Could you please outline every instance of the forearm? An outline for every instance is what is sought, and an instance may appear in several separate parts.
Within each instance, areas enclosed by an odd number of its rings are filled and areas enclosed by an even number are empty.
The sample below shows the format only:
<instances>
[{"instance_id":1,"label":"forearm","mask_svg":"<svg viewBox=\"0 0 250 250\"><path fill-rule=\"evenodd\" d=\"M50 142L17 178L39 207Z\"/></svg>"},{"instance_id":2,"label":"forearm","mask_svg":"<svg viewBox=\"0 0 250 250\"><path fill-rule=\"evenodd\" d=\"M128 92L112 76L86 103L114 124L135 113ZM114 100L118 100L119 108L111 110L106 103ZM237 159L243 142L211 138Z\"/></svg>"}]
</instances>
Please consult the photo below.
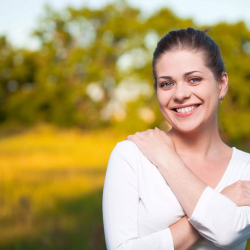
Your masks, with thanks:
<instances>
[{"instance_id":1,"label":"forearm","mask_svg":"<svg viewBox=\"0 0 250 250\"><path fill-rule=\"evenodd\" d=\"M207 185L196 176L184 163L178 156L173 155L170 158L162 160L159 164L158 167L161 173L180 203L188 217L190 218L198 201L201 196Z\"/></svg>"},{"instance_id":2,"label":"forearm","mask_svg":"<svg viewBox=\"0 0 250 250\"><path fill-rule=\"evenodd\" d=\"M222 194L217 192L210 187L207 187L200 199L191 218L188 219L193 226L203 237L212 242L217 246L224 249L230 249L241 244L245 245L245 241L250 237L250 206L245 206L239 207L232 201Z\"/></svg>"},{"instance_id":3,"label":"forearm","mask_svg":"<svg viewBox=\"0 0 250 250\"><path fill-rule=\"evenodd\" d=\"M174 247L175 250L184 250L188 249L194 245L196 243L203 238L193 226L191 225L186 216L183 217L183 218L178 221L174 224L169 227L172 235Z\"/></svg>"},{"instance_id":4,"label":"forearm","mask_svg":"<svg viewBox=\"0 0 250 250\"><path fill-rule=\"evenodd\" d=\"M162 174L182 206L188 217L189 221L202 236L217 246L226 249L242 244L244 245L246 240L250 237L250 211L249 206L239 207L232 201L228 198L205 184L193 173L185 165L180 159L172 157L170 162L169 159L164 165L159 164L159 169Z\"/></svg>"}]
</instances>

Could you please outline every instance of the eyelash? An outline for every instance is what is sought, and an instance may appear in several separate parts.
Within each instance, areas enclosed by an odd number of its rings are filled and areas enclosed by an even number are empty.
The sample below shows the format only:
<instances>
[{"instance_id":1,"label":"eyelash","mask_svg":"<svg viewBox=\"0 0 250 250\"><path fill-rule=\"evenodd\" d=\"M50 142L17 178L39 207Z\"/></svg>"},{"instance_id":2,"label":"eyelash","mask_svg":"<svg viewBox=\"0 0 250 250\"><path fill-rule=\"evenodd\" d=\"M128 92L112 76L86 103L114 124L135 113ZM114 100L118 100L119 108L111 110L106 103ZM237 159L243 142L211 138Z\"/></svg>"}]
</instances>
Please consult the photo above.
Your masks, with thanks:
<instances>
[{"instance_id":1,"label":"eyelash","mask_svg":"<svg viewBox=\"0 0 250 250\"><path fill-rule=\"evenodd\" d=\"M193 83L195 83L199 82L203 79L202 78L196 77L189 79L191 80L195 80L193 79L199 80ZM163 87L164 87L165 84L174 84L170 82L163 82L161 83L160 84L161 89ZM168 86L167 88L171 87L172 86Z\"/></svg>"}]
</instances>

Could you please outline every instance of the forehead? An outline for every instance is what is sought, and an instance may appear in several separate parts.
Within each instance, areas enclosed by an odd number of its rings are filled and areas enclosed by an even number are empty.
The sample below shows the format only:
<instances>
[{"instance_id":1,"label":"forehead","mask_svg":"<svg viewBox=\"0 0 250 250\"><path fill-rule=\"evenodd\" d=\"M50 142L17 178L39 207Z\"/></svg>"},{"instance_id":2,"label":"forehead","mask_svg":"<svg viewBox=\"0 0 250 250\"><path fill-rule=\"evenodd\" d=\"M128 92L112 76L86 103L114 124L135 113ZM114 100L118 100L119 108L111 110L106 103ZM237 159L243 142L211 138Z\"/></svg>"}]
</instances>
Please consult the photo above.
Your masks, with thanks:
<instances>
[{"instance_id":1,"label":"forehead","mask_svg":"<svg viewBox=\"0 0 250 250\"><path fill-rule=\"evenodd\" d=\"M155 68L157 76L158 77L162 75L167 75L165 74L175 77L182 76L184 73L192 71L200 71L206 73L213 73L205 66L204 61L204 54L200 52L193 52L187 51L183 50L185 51L168 52L161 55L156 64Z\"/></svg>"}]
</instances>

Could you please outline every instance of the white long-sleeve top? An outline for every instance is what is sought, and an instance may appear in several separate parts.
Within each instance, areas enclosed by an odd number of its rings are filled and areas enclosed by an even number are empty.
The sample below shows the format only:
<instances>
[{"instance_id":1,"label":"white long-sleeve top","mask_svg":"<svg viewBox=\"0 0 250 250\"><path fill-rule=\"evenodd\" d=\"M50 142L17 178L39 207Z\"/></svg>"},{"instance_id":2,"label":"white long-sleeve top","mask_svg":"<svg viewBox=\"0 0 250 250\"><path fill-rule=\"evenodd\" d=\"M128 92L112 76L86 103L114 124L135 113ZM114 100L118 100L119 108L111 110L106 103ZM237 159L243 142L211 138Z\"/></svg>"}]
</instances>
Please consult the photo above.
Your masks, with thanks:
<instances>
[{"instance_id":1,"label":"white long-sleeve top","mask_svg":"<svg viewBox=\"0 0 250 250\"><path fill-rule=\"evenodd\" d=\"M103 194L103 218L106 244L108 250L174 250L173 240L169 227L183 217L185 213L176 197L155 165L154 165L144 156L135 143L126 140L118 143L111 153L106 173ZM234 147L232 157L228 166L221 180L215 189L208 186L203 192L199 200L189 221L204 238L192 247L192 250L203 250L226 249L241 250L245 249L247 240L250 236L250 207L246 206L239 207L233 202L225 196L220 193L225 187L230 185L239 180L250 180L250 154L244 152Z\"/></svg>"}]
</instances>

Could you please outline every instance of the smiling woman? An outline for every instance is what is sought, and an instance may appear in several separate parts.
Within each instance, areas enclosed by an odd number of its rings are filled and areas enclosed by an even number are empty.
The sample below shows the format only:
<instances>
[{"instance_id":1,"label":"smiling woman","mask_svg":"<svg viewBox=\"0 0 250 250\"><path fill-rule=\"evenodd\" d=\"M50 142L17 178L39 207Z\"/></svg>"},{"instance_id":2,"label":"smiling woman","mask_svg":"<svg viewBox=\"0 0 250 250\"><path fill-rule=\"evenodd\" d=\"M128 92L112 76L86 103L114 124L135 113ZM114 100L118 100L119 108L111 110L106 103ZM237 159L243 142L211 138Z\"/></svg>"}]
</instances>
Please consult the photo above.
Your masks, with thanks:
<instances>
[{"instance_id":1,"label":"smiling woman","mask_svg":"<svg viewBox=\"0 0 250 250\"><path fill-rule=\"evenodd\" d=\"M121 249L150 249L234 249L241 250L245 249L246 241L250 236L250 154L228 146L221 140L218 128L217 112L220 104L227 92L228 86L228 76L217 44L205 33L209 30L202 31L189 28L169 32L160 40L154 53L153 62L154 85L160 109L164 118L171 124L172 128L168 133L155 128L128 136L126 140L118 143L111 154L106 174L103 195L103 216L106 242L108 250Z\"/></svg>"},{"instance_id":2,"label":"smiling woman","mask_svg":"<svg viewBox=\"0 0 250 250\"><path fill-rule=\"evenodd\" d=\"M157 96L161 111L166 120L176 129L184 131L192 132L192 128L199 129L201 125L207 124L210 120L210 130L212 123L215 127L214 131L216 131L217 121L217 115L212 115L217 113L219 99L226 94L228 83L227 73L223 71L219 80L216 80L217 77L213 71L204 64L204 52L195 52L184 50L172 52L167 52L161 55L158 59L155 68L156 88ZM199 119L194 119L191 117L195 112ZM179 117L189 117L186 119L179 119ZM197 113L201 114L199 117Z\"/></svg>"}]
</instances>

